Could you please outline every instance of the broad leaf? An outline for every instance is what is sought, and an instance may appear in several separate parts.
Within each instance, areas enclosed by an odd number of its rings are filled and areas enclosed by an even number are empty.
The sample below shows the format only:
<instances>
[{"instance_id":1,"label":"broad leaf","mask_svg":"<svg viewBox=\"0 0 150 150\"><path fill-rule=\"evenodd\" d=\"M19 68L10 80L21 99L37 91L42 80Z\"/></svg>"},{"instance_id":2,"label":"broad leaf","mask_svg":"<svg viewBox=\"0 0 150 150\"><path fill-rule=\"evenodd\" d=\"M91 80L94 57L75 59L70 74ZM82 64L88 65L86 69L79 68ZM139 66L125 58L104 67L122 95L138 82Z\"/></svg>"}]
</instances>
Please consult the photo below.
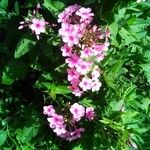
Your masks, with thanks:
<instances>
[{"instance_id":1,"label":"broad leaf","mask_svg":"<svg viewBox=\"0 0 150 150\"><path fill-rule=\"evenodd\" d=\"M15 51L15 58L18 58L25 54L30 50L31 50L36 43L37 42L32 39L28 37L30 36L25 36L27 35L23 36L19 43L18 44Z\"/></svg>"}]
</instances>

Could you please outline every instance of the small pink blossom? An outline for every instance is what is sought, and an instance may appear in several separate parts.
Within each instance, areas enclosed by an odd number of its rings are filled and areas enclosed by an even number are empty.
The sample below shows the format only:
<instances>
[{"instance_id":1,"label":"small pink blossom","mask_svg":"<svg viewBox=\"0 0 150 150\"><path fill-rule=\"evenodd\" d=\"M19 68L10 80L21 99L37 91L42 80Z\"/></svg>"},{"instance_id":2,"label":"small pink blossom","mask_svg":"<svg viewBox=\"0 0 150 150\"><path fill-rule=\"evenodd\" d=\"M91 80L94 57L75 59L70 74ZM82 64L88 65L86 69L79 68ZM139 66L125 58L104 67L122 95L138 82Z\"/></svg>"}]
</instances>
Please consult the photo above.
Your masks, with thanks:
<instances>
[{"instance_id":1,"label":"small pink blossom","mask_svg":"<svg viewBox=\"0 0 150 150\"><path fill-rule=\"evenodd\" d=\"M92 107L87 107L86 110L86 118L91 121L92 120L93 120L95 115L94 108Z\"/></svg>"},{"instance_id":2,"label":"small pink blossom","mask_svg":"<svg viewBox=\"0 0 150 150\"><path fill-rule=\"evenodd\" d=\"M79 82L80 84L80 79L78 78L77 79L73 79L69 82L73 85L76 86L78 86Z\"/></svg>"},{"instance_id":3,"label":"small pink blossom","mask_svg":"<svg viewBox=\"0 0 150 150\"><path fill-rule=\"evenodd\" d=\"M52 105L48 105L50 106L44 106L43 109L43 114L50 116L49 117L54 115L55 114L55 110Z\"/></svg>"},{"instance_id":4,"label":"small pink blossom","mask_svg":"<svg viewBox=\"0 0 150 150\"><path fill-rule=\"evenodd\" d=\"M91 9L90 8L86 8L82 7L76 12L76 16L77 15L81 17L80 22L84 22L88 24L93 20L93 17L94 15L95 14L91 13Z\"/></svg>"},{"instance_id":5,"label":"small pink blossom","mask_svg":"<svg viewBox=\"0 0 150 150\"><path fill-rule=\"evenodd\" d=\"M74 120L74 121L78 121L84 116L85 112L85 108L81 105L77 104L79 103L75 103L71 106L70 111L72 113Z\"/></svg>"},{"instance_id":6,"label":"small pink blossom","mask_svg":"<svg viewBox=\"0 0 150 150\"><path fill-rule=\"evenodd\" d=\"M92 80L88 78L84 77L80 83L79 84L79 85L82 89L84 91L90 90L92 87Z\"/></svg>"},{"instance_id":7,"label":"small pink blossom","mask_svg":"<svg viewBox=\"0 0 150 150\"><path fill-rule=\"evenodd\" d=\"M75 4L73 5L72 5L66 8L65 9L63 12L58 15L58 23L71 23L70 17L71 17L74 12L78 10L81 6L80 6L76 4Z\"/></svg>"},{"instance_id":8,"label":"small pink blossom","mask_svg":"<svg viewBox=\"0 0 150 150\"><path fill-rule=\"evenodd\" d=\"M92 56L93 54L92 50L90 49L92 48L86 48L82 51L81 52L81 58L87 58Z\"/></svg>"},{"instance_id":9,"label":"small pink blossom","mask_svg":"<svg viewBox=\"0 0 150 150\"><path fill-rule=\"evenodd\" d=\"M100 62L105 58L105 54L98 54L96 57L96 61L99 62Z\"/></svg>"},{"instance_id":10,"label":"small pink blossom","mask_svg":"<svg viewBox=\"0 0 150 150\"><path fill-rule=\"evenodd\" d=\"M34 18L32 19L32 23L33 24L29 25L29 28L33 31L33 33L34 31L37 36L38 39L40 34L45 32L45 26L46 24L44 19L40 19Z\"/></svg>"},{"instance_id":11,"label":"small pink blossom","mask_svg":"<svg viewBox=\"0 0 150 150\"><path fill-rule=\"evenodd\" d=\"M70 47L66 44L60 48L62 52L62 56L66 57L67 56L71 56L72 52L72 47Z\"/></svg>"},{"instance_id":12,"label":"small pink blossom","mask_svg":"<svg viewBox=\"0 0 150 150\"><path fill-rule=\"evenodd\" d=\"M66 126L64 125L60 125L62 126L55 126L57 127L53 130L59 137L61 134L65 134L66 132Z\"/></svg>"},{"instance_id":13,"label":"small pink blossom","mask_svg":"<svg viewBox=\"0 0 150 150\"><path fill-rule=\"evenodd\" d=\"M91 74L92 76L92 80L98 80L98 79L100 76L100 70L98 66L95 66L95 67Z\"/></svg>"},{"instance_id":14,"label":"small pink blossom","mask_svg":"<svg viewBox=\"0 0 150 150\"><path fill-rule=\"evenodd\" d=\"M74 79L79 79L80 75L76 70L75 68L69 68L71 69L67 69L68 75L68 81L72 81Z\"/></svg>"},{"instance_id":15,"label":"small pink blossom","mask_svg":"<svg viewBox=\"0 0 150 150\"><path fill-rule=\"evenodd\" d=\"M62 23L61 26L60 30L59 28L59 33L62 37L62 39L67 36L71 33L73 32L74 28L74 26L72 24Z\"/></svg>"},{"instance_id":16,"label":"small pink blossom","mask_svg":"<svg viewBox=\"0 0 150 150\"><path fill-rule=\"evenodd\" d=\"M102 86L101 82L98 81L100 80L96 80L91 83L91 87L93 92L98 91L99 91L101 86Z\"/></svg>"},{"instance_id":17,"label":"small pink blossom","mask_svg":"<svg viewBox=\"0 0 150 150\"><path fill-rule=\"evenodd\" d=\"M62 115L53 114L55 115L51 116L53 117L47 118L48 122L50 122L50 126L51 128L55 128L59 126L62 126L64 122L64 119Z\"/></svg>"},{"instance_id":18,"label":"small pink blossom","mask_svg":"<svg viewBox=\"0 0 150 150\"><path fill-rule=\"evenodd\" d=\"M81 128L77 129L74 131L70 133L70 137L69 137L65 140L72 141L81 137L81 133L85 131L85 129L84 128Z\"/></svg>"},{"instance_id":19,"label":"small pink blossom","mask_svg":"<svg viewBox=\"0 0 150 150\"><path fill-rule=\"evenodd\" d=\"M22 26L21 24L18 28L19 30L24 28L23 24Z\"/></svg>"},{"instance_id":20,"label":"small pink blossom","mask_svg":"<svg viewBox=\"0 0 150 150\"><path fill-rule=\"evenodd\" d=\"M68 44L69 47L73 47L71 46L76 45L79 43L79 39L78 34L74 31L71 32L67 34L69 35L63 36L62 35L63 42Z\"/></svg>"},{"instance_id":21,"label":"small pink blossom","mask_svg":"<svg viewBox=\"0 0 150 150\"><path fill-rule=\"evenodd\" d=\"M78 86L73 84L72 86L69 86L69 88L75 96L81 97L80 96L83 94L83 90L82 92Z\"/></svg>"},{"instance_id":22,"label":"small pink blossom","mask_svg":"<svg viewBox=\"0 0 150 150\"><path fill-rule=\"evenodd\" d=\"M78 63L80 61L80 57L76 54L72 54L69 58L66 59L66 63L68 63L68 66L71 68L75 67Z\"/></svg>"},{"instance_id":23,"label":"small pink blossom","mask_svg":"<svg viewBox=\"0 0 150 150\"><path fill-rule=\"evenodd\" d=\"M77 72L78 72L82 75L84 75L88 73L91 69L92 63L87 61L80 60L79 62L78 60L78 65L77 63L76 68Z\"/></svg>"}]
</instances>

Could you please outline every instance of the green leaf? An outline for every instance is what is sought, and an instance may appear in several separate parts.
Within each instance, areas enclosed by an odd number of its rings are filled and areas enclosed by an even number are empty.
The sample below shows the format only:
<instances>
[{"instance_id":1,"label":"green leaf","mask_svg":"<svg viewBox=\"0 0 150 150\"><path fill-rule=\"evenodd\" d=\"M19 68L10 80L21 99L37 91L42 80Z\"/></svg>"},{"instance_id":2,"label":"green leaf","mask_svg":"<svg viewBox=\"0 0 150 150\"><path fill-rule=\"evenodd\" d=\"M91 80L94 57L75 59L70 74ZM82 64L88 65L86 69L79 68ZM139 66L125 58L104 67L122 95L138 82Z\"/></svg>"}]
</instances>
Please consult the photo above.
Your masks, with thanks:
<instances>
[{"instance_id":1,"label":"green leaf","mask_svg":"<svg viewBox=\"0 0 150 150\"><path fill-rule=\"evenodd\" d=\"M6 10L8 5L9 0L1 0L0 3L0 7Z\"/></svg>"},{"instance_id":2,"label":"green leaf","mask_svg":"<svg viewBox=\"0 0 150 150\"><path fill-rule=\"evenodd\" d=\"M61 38L57 35L53 36L52 38L48 39L47 43L52 45L55 46L60 46L61 44Z\"/></svg>"},{"instance_id":3,"label":"green leaf","mask_svg":"<svg viewBox=\"0 0 150 150\"><path fill-rule=\"evenodd\" d=\"M148 112L148 111L150 107L149 108L150 104L150 99L148 98L144 98L142 101L143 104L142 104L141 108L146 111L147 114Z\"/></svg>"},{"instance_id":4,"label":"green leaf","mask_svg":"<svg viewBox=\"0 0 150 150\"><path fill-rule=\"evenodd\" d=\"M149 64L145 64L141 65L142 68L147 79L147 80L149 83L150 85L150 64L148 63Z\"/></svg>"},{"instance_id":5,"label":"green leaf","mask_svg":"<svg viewBox=\"0 0 150 150\"><path fill-rule=\"evenodd\" d=\"M94 107L95 109L95 105L92 104L93 101L89 99L85 98L84 99L80 101L80 105L81 104L86 107Z\"/></svg>"},{"instance_id":6,"label":"green leaf","mask_svg":"<svg viewBox=\"0 0 150 150\"><path fill-rule=\"evenodd\" d=\"M10 61L5 68L4 67L2 79L3 83L7 84L11 84L14 80L22 79L24 78L26 73L28 69L28 62L24 62L27 60L21 59L15 59L11 61Z\"/></svg>"},{"instance_id":7,"label":"green leaf","mask_svg":"<svg viewBox=\"0 0 150 150\"><path fill-rule=\"evenodd\" d=\"M132 35L129 31L128 29L128 31L124 28L122 27L119 31L119 33L122 38L123 40L124 38L125 44L126 45L130 44L137 41L138 41L138 39Z\"/></svg>"},{"instance_id":8,"label":"green leaf","mask_svg":"<svg viewBox=\"0 0 150 150\"><path fill-rule=\"evenodd\" d=\"M116 36L117 35L119 26L118 23L114 22L113 23L109 25L109 28L111 33L115 38Z\"/></svg>"},{"instance_id":9,"label":"green leaf","mask_svg":"<svg viewBox=\"0 0 150 150\"><path fill-rule=\"evenodd\" d=\"M63 86L56 86L55 89L55 93L58 94L68 94L72 92L67 88L69 87Z\"/></svg>"},{"instance_id":10,"label":"green leaf","mask_svg":"<svg viewBox=\"0 0 150 150\"><path fill-rule=\"evenodd\" d=\"M20 129L17 130L17 136L16 134L17 139L23 143L28 143L31 139L37 135L38 131L38 127L36 127L35 125L31 127L24 127L22 130Z\"/></svg>"},{"instance_id":11,"label":"green leaf","mask_svg":"<svg viewBox=\"0 0 150 150\"><path fill-rule=\"evenodd\" d=\"M58 14L64 7L65 6L63 2L56 0L44 0L44 5L52 14L53 15L56 17Z\"/></svg>"},{"instance_id":12,"label":"green leaf","mask_svg":"<svg viewBox=\"0 0 150 150\"><path fill-rule=\"evenodd\" d=\"M0 146L4 145L5 142L7 138L7 131L0 130Z\"/></svg>"},{"instance_id":13,"label":"green leaf","mask_svg":"<svg viewBox=\"0 0 150 150\"><path fill-rule=\"evenodd\" d=\"M129 110L127 111L123 114L122 115L121 117L124 124L134 123L135 121L134 117L136 117L140 114L138 113L140 112L134 111Z\"/></svg>"},{"instance_id":14,"label":"green leaf","mask_svg":"<svg viewBox=\"0 0 150 150\"><path fill-rule=\"evenodd\" d=\"M115 101L112 101L110 104L111 107L113 111L120 111L122 109L124 102L124 100L120 100L119 102Z\"/></svg>"},{"instance_id":15,"label":"green leaf","mask_svg":"<svg viewBox=\"0 0 150 150\"><path fill-rule=\"evenodd\" d=\"M73 149L71 150L82 150L84 149L80 146L82 145L80 145L73 147Z\"/></svg>"},{"instance_id":16,"label":"green leaf","mask_svg":"<svg viewBox=\"0 0 150 150\"><path fill-rule=\"evenodd\" d=\"M15 81L9 77L4 71L3 73L2 78L2 82L1 80L2 84L4 84L9 85L13 83L11 82Z\"/></svg>"},{"instance_id":17,"label":"green leaf","mask_svg":"<svg viewBox=\"0 0 150 150\"><path fill-rule=\"evenodd\" d=\"M104 119L100 120L100 122L107 125L113 129L117 131L124 131L124 126L121 125L121 124L106 118L102 118Z\"/></svg>"},{"instance_id":18,"label":"green leaf","mask_svg":"<svg viewBox=\"0 0 150 150\"><path fill-rule=\"evenodd\" d=\"M30 36L25 36L27 35L23 36L21 40L19 42L16 48L15 53L15 58L18 58L25 54L31 49L33 48L33 47L36 43L37 42L32 39L28 37Z\"/></svg>"}]
</instances>

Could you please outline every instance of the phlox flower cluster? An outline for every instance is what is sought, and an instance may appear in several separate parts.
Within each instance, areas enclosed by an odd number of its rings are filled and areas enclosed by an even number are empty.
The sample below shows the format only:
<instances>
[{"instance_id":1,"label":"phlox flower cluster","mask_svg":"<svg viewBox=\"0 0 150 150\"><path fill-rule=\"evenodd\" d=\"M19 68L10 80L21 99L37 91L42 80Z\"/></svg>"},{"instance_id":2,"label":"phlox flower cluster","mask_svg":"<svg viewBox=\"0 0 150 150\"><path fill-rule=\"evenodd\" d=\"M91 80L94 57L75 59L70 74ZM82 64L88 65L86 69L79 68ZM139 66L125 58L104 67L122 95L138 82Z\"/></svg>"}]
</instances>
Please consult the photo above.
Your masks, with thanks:
<instances>
[{"instance_id":1,"label":"phlox flower cluster","mask_svg":"<svg viewBox=\"0 0 150 150\"><path fill-rule=\"evenodd\" d=\"M39 4L37 5L35 10L33 10L33 13L28 15L28 16L26 19L25 17L25 21L21 21L20 23L20 27L19 25L18 29L24 29L22 28L27 27L32 30L32 32L37 36L35 37L39 40L40 37L39 37L41 33L45 33L46 31L46 26L48 25L48 21L47 23L44 18L43 18L41 14L39 14L38 10L40 9L40 5Z\"/></svg>"},{"instance_id":2,"label":"phlox flower cluster","mask_svg":"<svg viewBox=\"0 0 150 150\"><path fill-rule=\"evenodd\" d=\"M70 106L70 111L71 112L67 113L69 115L66 115L66 112L64 116L56 113L56 111L53 106L54 105L44 106L43 109L43 113L45 116L46 114L48 118L47 119L49 123L50 128L53 129L53 133L54 131L57 135L58 136L66 140L71 141L80 138L83 131L84 133L85 129L81 127L78 127L77 124L79 125L79 122L84 118L90 121L94 119L95 115L95 112L93 107L88 107L86 108L81 105L77 103L74 103L74 104Z\"/></svg>"},{"instance_id":3,"label":"phlox flower cluster","mask_svg":"<svg viewBox=\"0 0 150 150\"><path fill-rule=\"evenodd\" d=\"M72 90L72 93L76 96L80 96L86 91L90 90L94 92L99 90L101 86L101 83L99 79L101 72L99 66L97 65L96 64L103 60L105 56L108 49L109 44L108 39L110 35L110 34L107 28L103 29L95 25L91 25L94 15L91 10L90 8L86 8L82 7L79 5L75 4L70 6L63 11L63 12L58 15L58 22L61 23L61 27L59 30L59 34L62 38L64 45L61 47L62 55L65 59L66 63L67 63L69 68L67 69L68 77L68 81L72 84L68 87Z\"/></svg>"}]
</instances>

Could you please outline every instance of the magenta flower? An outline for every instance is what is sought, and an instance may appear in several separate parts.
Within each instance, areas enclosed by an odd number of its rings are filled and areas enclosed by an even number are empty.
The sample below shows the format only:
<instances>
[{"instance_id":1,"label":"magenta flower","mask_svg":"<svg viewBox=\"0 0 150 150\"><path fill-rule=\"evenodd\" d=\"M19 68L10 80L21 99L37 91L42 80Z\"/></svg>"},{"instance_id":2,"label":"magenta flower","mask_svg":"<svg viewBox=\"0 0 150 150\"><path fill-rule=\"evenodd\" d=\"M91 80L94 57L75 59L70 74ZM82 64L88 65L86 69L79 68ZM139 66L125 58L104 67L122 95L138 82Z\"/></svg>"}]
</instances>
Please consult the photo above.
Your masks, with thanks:
<instances>
[{"instance_id":1,"label":"magenta flower","mask_svg":"<svg viewBox=\"0 0 150 150\"><path fill-rule=\"evenodd\" d=\"M92 12L91 14L91 9L90 8L86 8L82 7L76 12L76 16L77 15L81 17L80 22L82 23L83 22L87 24L91 23L91 22L93 19L94 14Z\"/></svg>"},{"instance_id":2,"label":"magenta flower","mask_svg":"<svg viewBox=\"0 0 150 150\"><path fill-rule=\"evenodd\" d=\"M40 19L34 18L32 19L32 23L33 24L29 25L29 27L36 35L37 39L39 39L39 36L40 34L45 32L45 26L46 24L44 19Z\"/></svg>"},{"instance_id":3,"label":"magenta flower","mask_svg":"<svg viewBox=\"0 0 150 150\"><path fill-rule=\"evenodd\" d=\"M73 84L72 86L69 86L69 88L75 96L81 97L80 96L83 94L83 90L82 92L78 86Z\"/></svg>"},{"instance_id":4,"label":"magenta flower","mask_svg":"<svg viewBox=\"0 0 150 150\"><path fill-rule=\"evenodd\" d=\"M85 129L84 128L81 128L77 129L74 131L70 133L70 137L69 137L65 140L71 141L75 140L81 137L81 133L85 131Z\"/></svg>"},{"instance_id":5,"label":"magenta flower","mask_svg":"<svg viewBox=\"0 0 150 150\"><path fill-rule=\"evenodd\" d=\"M62 52L62 56L66 57L67 56L71 56L72 54L72 47L70 47L66 44L60 48Z\"/></svg>"},{"instance_id":6,"label":"magenta flower","mask_svg":"<svg viewBox=\"0 0 150 150\"><path fill-rule=\"evenodd\" d=\"M78 121L84 116L85 112L85 108L81 105L77 104L79 103L75 103L71 106L70 111L72 113L74 121Z\"/></svg>"},{"instance_id":7,"label":"magenta flower","mask_svg":"<svg viewBox=\"0 0 150 150\"><path fill-rule=\"evenodd\" d=\"M62 126L55 126L57 127L53 130L59 137L61 134L65 134L66 132L66 126L64 125L60 125Z\"/></svg>"},{"instance_id":8,"label":"magenta flower","mask_svg":"<svg viewBox=\"0 0 150 150\"><path fill-rule=\"evenodd\" d=\"M109 28L102 29L104 28L101 28L96 25L91 25L94 15L91 10L91 8L85 8L75 4L68 7L61 13L58 16L58 20L61 24L61 28L59 29L59 33L65 45L61 48L62 54L65 58L65 61L68 65L69 69L67 70L68 74L68 81L70 82L71 86L69 86L72 92L75 96L81 96L85 90L86 91L90 90L94 92L99 90L101 86L101 82L99 80L100 75L100 71L99 67L95 64L103 60L105 56L108 49L109 44L108 39L110 37L110 33L108 29Z\"/></svg>"},{"instance_id":9,"label":"magenta flower","mask_svg":"<svg viewBox=\"0 0 150 150\"><path fill-rule=\"evenodd\" d=\"M80 88L82 88L83 91L86 91L91 89L92 87L92 80L86 77L85 76L79 84Z\"/></svg>"},{"instance_id":10,"label":"magenta flower","mask_svg":"<svg viewBox=\"0 0 150 150\"><path fill-rule=\"evenodd\" d=\"M50 122L50 126L51 128L55 128L59 126L62 126L64 122L64 119L62 115L53 114L55 115L51 116L53 117L47 118L48 122Z\"/></svg>"},{"instance_id":11,"label":"magenta flower","mask_svg":"<svg viewBox=\"0 0 150 150\"><path fill-rule=\"evenodd\" d=\"M92 80L98 80L98 79L100 76L100 70L98 66L95 66L94 69L91 74L92 76Z\"/></svg>"},{"instance_id":12,"label":"magenta flower","mask_svg":"<svg viewBox=\"0 0 150 150\"><path fill-rule=\"evenodd\" d=\"M99 91L101 86L102 86L101 82L98 80L96 80L91 83L92 92Z\"/></svg>"},{"instance_id":13,"label":"magenta flower","mask_svg":"<svg viewBox=\"0 0 150 150\"><path fill-rule=\"evenodd\" d=\"M43 106L43 114L50 116L49 117L54 115L55 114L55 110L52 105L48 105L50 106Z\"/></svg>"},{"instance_id":14,"label":"magenta flower","mask_svg":"<svg viewBox=\"0 0 150 150\"><path fill-rule=\"evenodd\" d=\"M72 115L72 118L70 118L70 114L66 113L65 112L65 117L62 116L55 113L55 110L52 105L46 106L43 107L44 111L44 115L45 113L46 115L48 110L48 113L53 112L50 118L49 116L47 119L50 124L50 128L56 133L56 135L66 140L71 141L77 139L81 137L82 132L86 131L85 130L84 128L80 128L76 127L79 126L81 118L86 117L89 121L93 120L95 115L94 108L90 107L86 108L86 111L85 108L83 106L77 103L74 103L72 106L71 104L70 111ZM76 125L77 123L78 125ZM50 114L49 115L50 117Z\"/></svg>"},{"instance_id":15,"label":"magenta flower","mask_svg":"<svg viewBox=\"0 0 150 150\"><path fill-rule=\"evenodd\" d=\"M80 60L80 62L79 60L76 66L76 68L77 72L78 72L82 75L84 75L88 73L91 69L92 63L87 61Z\"/></svg>"},{"instance_id":16,"label":"magenta flower","mask_svg":"<svg viewBox=\"0 0 150 150\"><path fill-rule=\"evenodd\" d=\"M89 107L87 108L86 109L86 118L91 121L92 120L93 120L95 115L94 108L93 107Z\"/></svg>"},{"instance_id":17,"label":"magenta flower","mask_svg":"<svg viewBox=\"0 0 150 150\"><path fill-rule=\"evenodd\" d=\"M93 52L92 52L91 48L86 48L82 51L81 52L81 58L88 58L92 56L93 56Z\"/></svg>"},{"instance_id":18,"label":"magenta flower","mask_svg":"<svg viewBox=\"0 0 150 150\"><path fill-rule=\"evenodd\" d=\"M68 77L68 81L73 81L71 80L77 79L75 80L79 79L80 75L81 74L77 72L75 68L69 68L71 69L67 69Z\"/></svg>"},{"instance_id":19,"label":"magenta flower","mask_svg":"<svg viewBox=\"0 0 150 150\"><path fill-rule=\"evenodd\" d=\"M70 55L72 56L66 59L66 63L68 63L68 66L71 68L75 67L78 63L80 61L80 57L76 54L72 54L74 55Z\"/></svg>"}]
</instances>

